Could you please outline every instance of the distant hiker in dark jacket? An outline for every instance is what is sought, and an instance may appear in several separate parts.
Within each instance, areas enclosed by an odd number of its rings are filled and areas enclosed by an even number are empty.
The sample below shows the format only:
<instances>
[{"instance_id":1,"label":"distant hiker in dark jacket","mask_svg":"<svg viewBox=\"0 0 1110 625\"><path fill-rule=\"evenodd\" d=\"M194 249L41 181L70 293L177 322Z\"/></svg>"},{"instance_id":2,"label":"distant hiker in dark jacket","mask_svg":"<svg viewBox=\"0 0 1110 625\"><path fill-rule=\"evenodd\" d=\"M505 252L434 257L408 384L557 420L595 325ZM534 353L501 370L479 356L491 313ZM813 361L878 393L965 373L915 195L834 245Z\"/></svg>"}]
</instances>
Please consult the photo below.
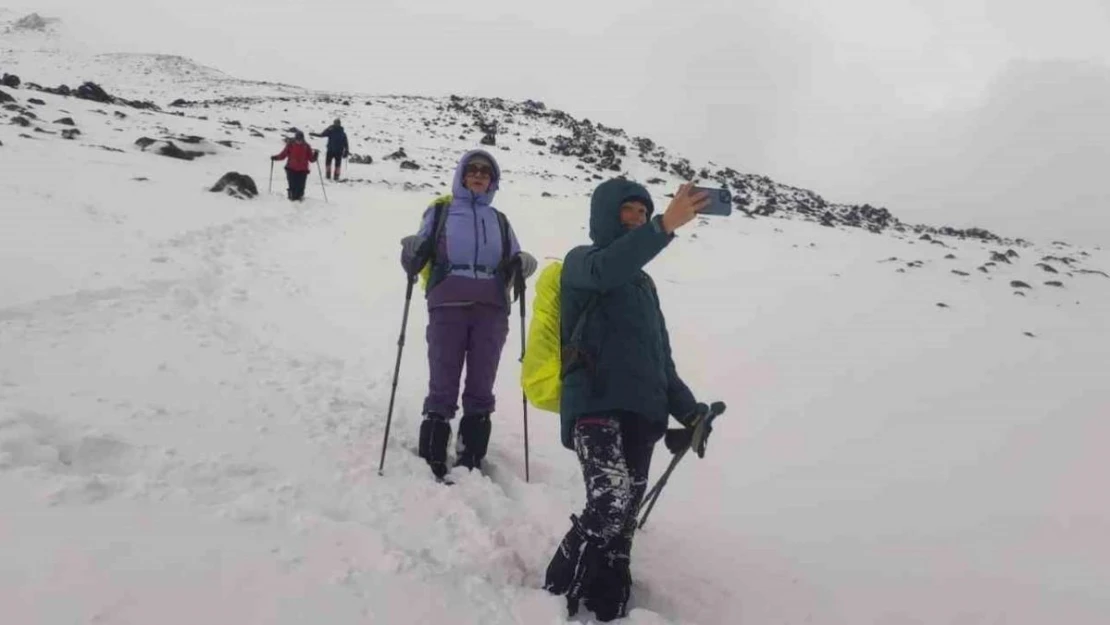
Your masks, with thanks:
<instances>
[{"instance_id":1,"label":"distant hiker in dark jacket","mask_svg":"<svg viewBox=\"0 0 1110 625\"><path fill-rule=\"evenodd\" d=\"M547 568L545 588L555 594L567 594L568 612L577 613L579 599L603 621L624 616L631 590L630 555L638 507L645 491L654 444L666 434L669 414L689 424L697 406L694 396L677 373L656 288L643 268L672 241L675 230L691 221L708 203L705 192L694 194L690 183L681 187L663 215L652 217L654 205L645 187L620 178L599 184L591 199L590 236L594 245L576 247L567 254L561 274L560 315L564 373L560 410L562 444L576 451L586 484L586 507L580 516L571 516L572 525ZM576 343L573 335L582 315L586 315Z\"/></svg>"},{"instance_id":2,"label":"distant hiker in dark jacket","mask_svg":"<svg viewBox=\"0 0 1110 625\"><path fill-rule=\"evenodd\" d=\"M437 225L435 206L426 209L419 232L402 240L402 266L413 277L432 259L426 294L429 312L427 335L430 377L428 394L422 407L425 418L420 427L419 454L428 462L437 479L447 474L447 449L451 431L450 421L458 409L460 378L465 363L467 373L456 447L456 466L479 468L487 450L491 428L490 415L495 409L493 387L508 330L509 292L516 271L526 278L534 272L537 260L522 250L507 219L491 205L502 177L496 160L488 152L477 150L466 153L459 162L453 180L453 193Z\"/></svg>"},{"instance_id":3,"label":"distant hiker in dark jacket","mask_svg":"<svg viewBox=\"0 0 1110 625\"><path fill-rule=\"evenodd\" d=\"M333 178L332 162L335 162L334 173L334 179L339 181L343 158L349 158L349 146L348 139L339 119L335 119L332 125L321 133L311 133L311 136L328 138L326 153L326 176L329 180Z\"/></svg>"},{"instance_id":4,"label":"distant hiker in dark jacket","mask_svg":"<svg viewBox=\"0 0 1110 625\"><path fill-rule=\"evenodd\" d=\"M277 155L271 157L273 161L278 161L288 159L285 169L288 182L288 196L290 200L302 201L304 197L306 181L311 168L310 163L316 163L319 153L305 142L303 132L297 130L294 134L293 140L288 142L282 152Z\"/></svg>"}]
</instances>

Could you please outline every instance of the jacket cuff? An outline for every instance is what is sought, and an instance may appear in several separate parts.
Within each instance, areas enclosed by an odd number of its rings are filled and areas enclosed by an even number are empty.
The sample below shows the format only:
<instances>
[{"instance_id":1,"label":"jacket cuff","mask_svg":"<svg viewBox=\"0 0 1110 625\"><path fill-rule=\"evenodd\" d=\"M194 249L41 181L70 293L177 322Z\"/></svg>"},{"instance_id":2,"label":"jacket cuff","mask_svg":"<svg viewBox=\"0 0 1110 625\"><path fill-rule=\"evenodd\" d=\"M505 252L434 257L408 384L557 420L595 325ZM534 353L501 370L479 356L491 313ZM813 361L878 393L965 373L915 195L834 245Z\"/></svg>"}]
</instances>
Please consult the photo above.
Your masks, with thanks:
<instances>
[{"instance_id":1,"label":"jacket cuff","mask_svg":"<svg viewBox=\"0 0 1110 625\"><path fill-rule=\"evenodd\" d=\"M668 241L675 237L675 233L667 234L663 226L662 219L662 215L655 215L650 221L652 227L654 231L667 237Z\"/></svg>"}]
</instances>

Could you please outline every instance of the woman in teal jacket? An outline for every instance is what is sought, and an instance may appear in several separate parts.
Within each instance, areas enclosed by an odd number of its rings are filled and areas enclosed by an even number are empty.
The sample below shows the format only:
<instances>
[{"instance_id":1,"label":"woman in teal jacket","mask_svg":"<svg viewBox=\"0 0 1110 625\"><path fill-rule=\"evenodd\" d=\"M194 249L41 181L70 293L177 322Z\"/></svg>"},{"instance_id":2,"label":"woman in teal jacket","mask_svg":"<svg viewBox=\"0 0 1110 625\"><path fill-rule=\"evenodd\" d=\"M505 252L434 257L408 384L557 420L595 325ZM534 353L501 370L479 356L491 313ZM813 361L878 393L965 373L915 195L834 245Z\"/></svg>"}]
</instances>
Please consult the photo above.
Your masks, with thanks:
<instances>
[{"instance_id":1,"label":"woman in teal jacket","mask_svg":"<svg viewBox=\"0 0 1110 625\"><path fill-rule=\"evenodd\" d=\"M562 443L577 452L586 484L587 505L581 515L571 517L572 524L547 569L545 588L556 594L566 594L569 613L575 614L580 599L604 622L624 615L631 587L629 559L637 509L645 490L654 445L666 433L669 414L688 424L697 406L694 396L676 372L668 334L655 286L643 267L670 243L676 229L690 222L708 203L705 193L694 193L691 184L681 186L663 215L653 217L654 205L644 186L622 179L611 179L596 187L591 200L590 235L594 244L575 248L566 256L561 275L560 306L564 375L561 399Z\"/></svg>"}]
</instances>

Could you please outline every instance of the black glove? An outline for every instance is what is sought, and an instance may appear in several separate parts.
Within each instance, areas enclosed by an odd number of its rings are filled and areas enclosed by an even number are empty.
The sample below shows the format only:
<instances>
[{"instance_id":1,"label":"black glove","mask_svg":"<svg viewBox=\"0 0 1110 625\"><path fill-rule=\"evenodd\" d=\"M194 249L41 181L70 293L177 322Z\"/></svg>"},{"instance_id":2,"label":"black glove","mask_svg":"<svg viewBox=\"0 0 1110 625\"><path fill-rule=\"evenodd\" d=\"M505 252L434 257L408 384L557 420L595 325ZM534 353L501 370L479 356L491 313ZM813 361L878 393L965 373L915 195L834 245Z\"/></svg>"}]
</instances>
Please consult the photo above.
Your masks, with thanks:
<instances>
[{"instance_id":1,"label":"black glove","mask_svg":"<svg viewBox=\"0 0 1110 625\"><path fill-rule=\"evenodd\" d=\"M665 446L672 454L676 454L687 448L691 444L694 429L686 427L680 428L671 428L667 430L664 438Z\"/></svg>"},{"instance_id":2,"label":"black glove","mask_svg":"<svg viewBox=\"0 0 1110 625\"><path fill-rule=\"evenodd\" d=\"M673 454L677 454L688 448L692 448L699 458L703 458L712 429L712 422L701 423L710 417L710 406L704 403L698 403L693 413L678 419L685 427L668 429L665 435L664 441L667 448ZM724 412L724 404L715 404L716 416ZM695 441L695 434L699 435Z\"/></svg>"}]
</instances>

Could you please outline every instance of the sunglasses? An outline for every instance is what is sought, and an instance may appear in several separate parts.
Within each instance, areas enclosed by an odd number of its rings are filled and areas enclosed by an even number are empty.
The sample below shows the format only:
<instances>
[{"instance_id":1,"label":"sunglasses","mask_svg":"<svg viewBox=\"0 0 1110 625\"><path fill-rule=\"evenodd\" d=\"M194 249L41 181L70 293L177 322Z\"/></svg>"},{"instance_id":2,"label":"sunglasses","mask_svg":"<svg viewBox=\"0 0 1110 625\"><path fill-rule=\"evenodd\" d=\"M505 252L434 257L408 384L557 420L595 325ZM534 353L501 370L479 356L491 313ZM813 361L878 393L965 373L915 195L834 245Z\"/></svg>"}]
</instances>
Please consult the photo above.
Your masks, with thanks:
<instances>
[{"instance_id":1,"label":"sunglasses","mask_svg":"<svg viewBox=\"0 0 1110 625\"><path fill-rule=\"evenodd\" d=\"M482 164L468 164L465 168L464 172L468 175L477 175L481 176L492 177L493 171L492 167Z\"/></svg>"}]
</instances>

